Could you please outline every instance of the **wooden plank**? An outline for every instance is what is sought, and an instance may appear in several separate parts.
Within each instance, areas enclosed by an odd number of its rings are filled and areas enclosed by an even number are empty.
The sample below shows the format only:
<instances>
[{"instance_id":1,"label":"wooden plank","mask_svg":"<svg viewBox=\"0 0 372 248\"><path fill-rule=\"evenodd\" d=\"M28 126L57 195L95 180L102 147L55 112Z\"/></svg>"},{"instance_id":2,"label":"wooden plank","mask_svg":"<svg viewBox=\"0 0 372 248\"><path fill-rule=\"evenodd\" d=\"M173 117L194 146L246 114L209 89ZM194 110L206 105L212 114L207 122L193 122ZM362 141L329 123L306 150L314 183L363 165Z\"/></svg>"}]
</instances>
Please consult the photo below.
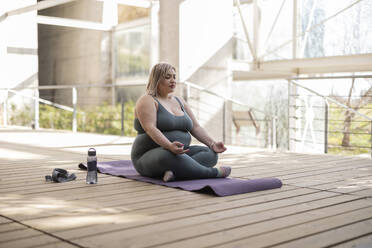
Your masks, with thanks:
<instances>
[{"instance_id":1,"label":"wooden plank","mask_svg":"<svg viewBox=\"0 0 372 248\"><path fill-rule=\"evenodd\" d=\"M48 235L40 235L42 236L37 236L23 239L19 239L5 242L0 243L1 247L12 248L21 248L34 247L38 247L42 245L55 243L56 242L61 240L55 238Z\"/></svg>"},{"instance_id":2,"label":"wooden plank","mask_svg":"<svg viewBox=\"0 0 372 248\"><path fill-rule=\"evenodd\" d=\"M165 213L173 211L191 208L198 208L204 206L209 206L219 204L225 204L229 202L238 201L245 199L244 201L248 201L248 199L252 199L261 200L265 198L270 198L273 200L277 199L277 197L287 197L292 194L288 191L296 190L296 188L284 186L283 188L264 191L252 192L254 193L236 195L225 197L218 197L202 194L196 193L186 197L182 196L177 196L173 198L169 199L162 199L156 200L140 203L128 203L124 205L131 208L138 212L149 214L156 214ZM301 190L296 192L301 195Z\"/></svg>"},{"instance_id":3,"label":"wooden plank","mask_svg":"<svg viewBox=\"0 0 372 248\"><path fill-rule=\"evenodd\" d=\"M265 204L260 204L252 205L240 208L241 209L230 208L222 210L218 210L211 206L206 207L193 210L175 213L169 213L157 216L154 220L136 223L130 223L130 225L113 227L116 229L96 226L96 232L98 228L102 230L93 236L99 235L103 232L105 233L122 232L126 232L130 228L139 227L142 231L142 228L155 224L157 225L152 229L154 233L160 225L173 229L173 224L167 224L170 223L174 223L179 222L182 226L193 221L198 223L212 220L219 216L227 218L228 217L239 216L251 213L260 212L275 209L275 205L283 206L290 205L294 203L293 198L290 202L289 198L285 201L278 201L277 204L272 202L268 202ZM92 230L84 229L84 230L80 228L78 232L68 231L70 232L63 231L63 233L58 232L58 235L62 235L66 238L72 238L69 235L77 236L75 235L82 235L83 232L89 232L89 236L93 235ZM307 200L304 197L303 201ZM63 235L68 235L67 237Z\"/></svg>"},{"instance_id":4,"label":"wooden plank","mask_svg":"<svg viewBox=\"0 0 372 248\"><path fill-rule=\"evenodd\" d=\"M355 195L368 197L370 200L372 197L372 190L371 188L367 188L359 191L356 191L350 192Z\"/></svg>"},{"instance_id":5,"label":"wooden plank","mask_svg":"<svg viewBox=\"0 0 372 248\"><path fill-rule=\"evenodd\" d=\"M22 193L22 195L30 195L28 196L36 195L41 196L45 195L49 195L53 191L61 193L68 192L74 189L74 193L84 193L103 191L105 192L120 188L123 189L130 188L134 189L138 187L142 187L150 184L145 184L137 181L129 180L99 180L103 178L99 178L98 184L94 185L87 185L84 180L79 180L74 184L75 188L70 186L71 182L61 184L49 183L44 182L34 185L28 185L24 186L20 185L17 187L2 189L0 191L2 193L12 193L10 194L18 193ZM51 189L48 191L43 191L46 187Z\"/></svg>"},{"instance_id":6,"label":"wooden plank","mask_svg":"<svg viewBox=\"0 0 372 248\"><path fill-rule=\"evenodd\" d=\"M354 168L347 167L327 168L318 168L312 165L312 169L308 168L301 167L301 169L295 168L287 170L277 171L279 172L267 171L263 172L263 173L252 170L245 169L243 170L238 170L238 171L233 168L232 169L232 177L247 178L254 178L271 177L275 177L280 178L283 180L298 178L316 175L328 174L341 171L346 171L354 169ZM366 164L364 168L370 168Z\"/></svg>"},{"instance_id":7,"label":"wooden plank","mask_svg":"<svg viewBox=\"0 0 372 248\"><path fill-rule=\"evenodd\" d=\"M29 187L34 188L42 188L46 185L53 188L60 188L63 186L69 185L73 183L74 182L79 182L84 184L85 179L86 175L77 175L77 180L66 183L60 184L45 181L45 175L42 176L40 175L34 178L28 178L21 179L23 178L19 178L12 180L6 180L8 181L3 180L3 182L0 182L1 190L5 193L9 193L12 189L16 190L20 188L25 188ZM118 177L108 176L101 176L97 179L99 180L99 185L103 183L117 182L121 182L128 181L128 179L123 180ZM92 186L96 186L98 185L94 185Z\"/></svg>"},{"instance_id":8,"label":"wooden plank","mask_svg":"<svg viewBox=\"0 0 372 248\"><path fill-rule=\"evenodd\" d=\"M0 233L0 248L2 245L2 243L12 241L39 236L44 235L43 233L36 230L25 227L25 228L18 230L11 231L4 233Z\"/></svg>"},{"instance_id":9,"label":"wooden plank","mask_svg":"<svg viewBox=\"0 0 372 248\"><path fill-rule=\"evenodd\" d=\"M271 220L275 218L282 218L295 213L297 214L305 212L304 216L309 216L308 211L337 203L341 201L350 200L350 198L345 198L341 197L336 197L338 201L329 201L322 200L300 205L298 204L269 210L253 212L241 212L240 209L234 209L235 216L232 216L228 211L208 215L161 223L155 223L141 227L128 229L120 231L97 235L93 237L76 240L76 242L85 246L89 246L94 243L100 244L101 240L118 240L110 243L110 247L120 247L121 241L125 240L126 245L136 247L161 246L180 240L186 240L194 237L242 226ZM350 208L371 206L372 202L353 201L344 204ZM197 245L187 247L204 247L208 242ZM333 211L337 211L337 207L333 207ZM177 247L178 244L171 247Z\"/></svg>"},{"instance_id":10,"label":"wooden plank","mask_svg":"<svg viewBox=\"0 0 372 248\"><path fill-rule=\"evenodd\" d=\"M316 190L300 189L295 192L283 192L283 194L274 194L269 196L265 196L252 198L249 197L245 198L241 196L237 200L225 202L224 200L221 200L219 204L214 207L228 207L232 208L238 206L240 207L249 204L255 204L259 202L272 201L277 200L279 196L281 200L282 199L293 197L299 195L305 195L310 194L316 192ZM107 207L113 207L120 206L124 204L125 206L131 204L137 204L140 202L146 202L146 201L135 199L132 201L125 199L118 199L112 202L106 201L108 202L102 202L102 206ZM197 202L191 202L191 206L197 207L200 209L201 205ZM150 199L152 201L163 199L163 196L157 196ZM209 203L210 199L208 198L216 198L213 196L202 196L206 198ZM191 193L192 196L195 193ZM220 199L219 197L215 199Z\"/></svg>"},{"instance_id":11,"label":"wooden plank","mask_svg":"<svg viewBox=\"0 0 372 248\"><path fill-rule=\"evenodd\" d=\"M100 197L104 197L120 195L121 197L125 196L130 193L142 192L145 191L147 192L154 189L153 185L140 184L118 183L114 183L116 184L103 185L108 187L103 187L87 189L82 188L74 189L69 189L65 191L59 191L58 194L63 194L64 192L69 193L60 198L66 201L72 201L91 200L96 201L100 199ZM37 193L37 197L44 196L53 196L53 192L49 192L45 193Z\"/></svg>"},{"instance_id":12,"label":"wooden plank","mask_svg":"<svg viewBox=\"0 0 372 248\"><path fill-rule=\"evenodd\" d=\"M166 213L204 206L220 204L224 204L225 207L229 207L228 202L233 201L240 202L241 207L247 204L252 204L269 201L267 199L274 200L297 196L298 195L308 194L317 191L305 189L295 189L291 187L285 187L282 189L278 189L267 191L263 191L247 194L236 195L222 198L203 194L191 193L189 195L177 194L173 197L169 198L161 198L154 200L142 202L136 202L128 203L127 199L124 196L122 202L113 206L102 206L103 202L100 198L89 200L91 201L85 201L81 204L75 201L73 204L65 206L65 204L62 205L64 211L61 213L68 214L75 211L77 209L86 209L85 213L93 206L95 207L94 212L98 211L96 208L110 209L118 212L127 211L135 211L135 213L149 215ZM56 215L52 208L45 212L29 215L22 215L16 214L13 217L19 220L27 220L36 219L44 217L44 218ZM58 214L61 215L60 208L57 208ZM58 206L58 201L54 203ZM42 203L47 204L43 201L39 201Z\"/></svg>"},{"instance_id":13,"label":"wooden plank","mask_svg":"<svg viewBox=\"0 0 372 248\"><path fill-rule=\"evenodd\" d=\"M58 188L62 186L70 184L73 182L79 182L84 183L86 175L87 174L78 174L76 180L68 183L59 184L45 181L45 175L40 175L36 176L38 177L26 179L28 178L21 179L23 178L18 178L14 180L5 181L1 183L0 184L2 192L9 193L11 189L12 190L16 190L20 188L25 188L23 189L32 188L40 188L44 185L47 185L53 187ZM118 177L108 176L102 176L97 179L101 180L98 182L115 181L119 182L128 181L126 180L118 180ZM50 174L45 174L48 175Z\"/></svg>"},{"instance_id":14,"label":"wooden plank","mask_svg":"<svg viewBox=\"0 0 372 248\"><path fill-rule=\"evenodd\" d=\"M31 179L36 178L41 176L42 177L49 174L49 175L52 174L53 169L55 168L59 168L68 170L68 171L76 174L77 175L81 175L86 174L86 171L79 170L78 171L77 166L64 166L56 165L58 166L52 165L54 166L48 166L48 168L44 167L40 169L26 169L18 171L7 172L3 172L0 176L5 176L7 177L2 180L10 181L12 180L29 178Z\"/></svg>"},{"instance_id":15,"label":"wooden plank","mask_svg":"<svg viewBox=\"0 0 372 248\"><path fill-rule=\"evenodd\" d=\"M3 233L16 230L21 230L26 228L24 226L20 224L15 222L10 222L12 223L7 223L0 225L0 234Z\"/></svg>"},{"instance_id":16,"label":"wooden plank","mask_svg":"<svg viewBox=\"0 0 372 248\"><path fill-rule=\"evenodd\" d=\"M302 172L310 171L325 170L335 168L349 168L351 169L357 166L365 166L371 163L368 161L364 161L351 163L348 161L341 163L338 160L337 163L329 163L322 161L318 161L310 163L301 163L301 166L298 166L300 162L281 161L275 161L275 158L271 158L270 160L262 162L248 163L244 159L245 165L240 167L234 170L242 174L242 176L256 176L267 175L269 172L273 176L296 174ZM252 171L245 175L241 170L246 168L248 168Z\"/></svg>"},{"instance_id":17,"label":"wooden plank","mask_svg":"<svg viewBox=\"0 0 372 248\"><path fill-rule=\"evenodd\" d=\"M334 245L331 247L336 248L348 248L352 247L357 248L368 248L372 247L372 234L368 234L370 235L363 236L359 238L356 238L352 240L340 243L341 244Z\"/></svg>"},{"instance_id":18,"label":"wooden plank","mask_svg":"<svg viewBox=\"0 0 372 248\"><path fill-rule=\"evenodd\" d=\"M243 199L231 202L222 202L219 204L200 206L188 207L187 208L175 211L171 211L161 214L155 216L147 215L146 212L140 213L136 212L132 212L132 214L139 214L148 218L140 221L109 225L105 224L101 225L96 224L93 229L89 226L83 227L82 225L78 228L78 232L75 227L70 229L67 227L62 230L59 230L51 228L47 230L50 231L63 232L66 236L63 238L72 238L67 235L91 235L103 232L110 232L116 230L126 229L138 226L147 225L153 223L167 222L178 219L183 220L195 216L208 215L214 212L224 211L226 215L236 215L243 212L262 211L266 209L273 209L278 206L284 206L293 204L299 202L310 201L313 199L317 199L337 195L333 193L322 192L320 193L310 194L304 195L294 200L293 197L282 199L278 194L278 200L274 201L262 196L261 199L252 198L247 200ZM45 219L34 219L24 222L31 226L39 228L49 222L53 218L47 218ZM239 212L236 211L236 207L240 207ZM263 207L262 205L263 201L267 203ZM62 221L63 216L59 217ZM54 218L54 220L58 220L58 218ZM355 199L355 196L350 198ZM57 234L61 236L61 233Z\"/></svg>"},{"instance_id":19,"label":"wooden plank","mask_svg":"<svg viewBox=\"0 0 372 248\"><path fill-rule=\"evenodd\" d=\"M330 246L334 244L337 244L366 235L372 234L372 219L370 214L370 219L363 220L358 222L359 219L355 219L355 223L349 224L345 226L335 228L327 231L323 231L320 233L299 239L289 242L284 243L274 247L281 248L298 248L296 247L308 248Z\"/></svg>"},{"instance_id":20,"label":"wooden plank","mask_svg":"<svg viewBox=\"0 0 372 248\"><path fill-rule=\"evenodd\" d=\"M366 176L370 175L370 172L368 172L361 170L348 170L346 171L341 171L328 174L321 174L304 177L297 178L291 179L286 179L285 182L287 184L303 187L310 187L316 185L318 185L325 182L330 182L340 180L346 180L349 178L357 177Z\"/></svg>"},{"instance_id":21,"label":"wooden plank","mask_svg":"<svg viewBox=\"0 0 372 248\"><path fill-rule=\"evenodd\" d=\"M332 173L341 171L352 170L357 168L370 169L370 164L366 163L364 164L353 165L341 166L334 166L336 165L329 166L317 167L313 165L309 166L311 168L307 168L302 166L299 168L293 168L286 170L279 171L277 172L268 170L263 173L253 173L248 176L256 178L259 177L279 177L283 179L291 179L309 176L310 175L318 175ZM241 176L246 177L245 175L241 175Z\"/></svg>"},{"instance_id":22,"label":"wooden plank","mask_svg":"<svg viewBox=\"0 0 372 248\"><path fill-rule=\"evenodd\" d=\"M370 220L372 217L372 207L345 212L341 214L335 212L326 218L311 218L306 222L299 223L297 224L290 221L291 219L287 218L281 224L277 222L273 224L277 227L270 230L272 231L265 233L263 232L264 228L262 228L261 233L253 233L251 232L243 234L241 232L249 229L251 227L245 228L241 228L238 230L230 230L225 234L235 232L234 236L237 241L233 242L226 242L227 240L223 241L223 244L215 247L237 247L246 244L253 248L258 247L272 246L282 244L285 248L289 241L291 241L324 232L340 227L353 224L359 222L369 221L364 223L368 223L371 229L372 226ZM314 245L311 247L320 247L309 242L307 245ZM235 238L228 238L229 241ZM303 246L293 246L296 247L305 247ZM341 234L345 236L345 233ZM247 236L245 238L241 236ZM240 233L240 237L238 237Z\"/></svg>"},{"instance_id":23,"label":"wooden plank","mask_svg":"<svg viewBox=\"0 0 372 248\"><path fill-rule=\"evenodd\" d=\"M310 187L313 188L323 190L331 190L334 192L344 193L355 194L359 195L370 196L372 195L372 191L368 191L371 189L371 176L363 176L359 177L355 177L331 183L329 183L321 185L317 185Z\"/></svg>"},{"instance_id":24,"label":"wooden plank","mask_svg":"<svg viewBox=\"0 0 372 248\"><path fill-rule=\"evenodd\" d=\"M19 198L16 204L12 203L12 208L0 208L0 214L2 214L16 219L19 221L28 219L45 218L53 216L74 215L83 215L79 212L90 215L99 211L107 212L112 211L116 212L127 211L129 210L123 205L118 206L120 207L114 208L102 207L100 202L96 201L81 201L67 202L60 199L42 198L33 199L23 198ZM192 193L185 191L180 192L174 189L168 188L162 188L163 191L171 191L167 193L155 194L152 192L146 192L147 196L140 198L134 194L132 201L137 202L141 202L161 197L166 199L170 196L184 194L182 195L192 194ZM125 198L125 194L120 198L127 201L130 200Z\"/></svg>"},{"instance_id":25,"label":"wooden plank","mask_svg":"<svg viewBox=\"0 0 372 248\"><path fill-rule=\"evenodd\" d=\"M57 243L52 243L44 245L39 245L38 248L71 248L82 247L80 246L75 245L65 242L55 242Z\"/></svg>"},{"instance_id":26,"label":"wooden plank","mask_svg":"<svg viewBox=\"0 0 372 248\"><path fill-rule=\"evenodd\" d=\"M24 195L29 194L42 193L56 191L54 192L66 190L67 189L95 187L99 187L100 185L111 184L116 182L118 183L129 182L134 181L129 179L116 177L108 177L106 178L101 178L97 179L99 180L97 185L88 185L85 183L85 179L81 178L76 180L64 183L45 182L45 179L41 178L39 183L38 186L36 186L24 189L20 188L16 188L15 190L9 189L3 189L2 192L5 193L20 193Z\"/></svg>"},{"instance_id":27,"label":"wooden plank","mask_svg":"<svg viewBox=\"0 0 372 248\"><path fill-rule=\"evenodd\" d=\"M5 224L13 223L12 222L10 219L0 216L0 225Z\"/></svg>"}]
</instances>

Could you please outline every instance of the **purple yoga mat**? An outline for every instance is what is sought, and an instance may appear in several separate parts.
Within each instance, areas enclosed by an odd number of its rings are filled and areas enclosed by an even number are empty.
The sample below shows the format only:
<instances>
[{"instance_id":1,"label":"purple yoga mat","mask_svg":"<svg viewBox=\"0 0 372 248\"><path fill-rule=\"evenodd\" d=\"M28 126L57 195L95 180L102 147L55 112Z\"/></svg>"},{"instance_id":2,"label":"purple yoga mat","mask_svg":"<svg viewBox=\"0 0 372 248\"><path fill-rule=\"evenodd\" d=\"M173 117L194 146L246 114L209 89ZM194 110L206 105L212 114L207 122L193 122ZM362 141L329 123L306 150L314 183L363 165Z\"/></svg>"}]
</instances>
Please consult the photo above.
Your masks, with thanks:
<instances>
[{"instance_id":1,"label":"purple yoga mat","mask_svg":"<svg viewBox=\"0 0 372 248\"><path fill-rule=\"evenodd\" d=\"M180 188L189 191L198 191L209 188L218 196L225 196L246 193L270 189L279 188L283 185L279 179L275 178L248 179L246 180L234 178L218 178L208 179L186 180L181 181L165 182L161 180L142 176L138 174L130 160L117 160L119 161L99 162L98 167L99 172L116 176L120 176L135 180L156 184L176 188Z\"/></svg>"}]
</instances>

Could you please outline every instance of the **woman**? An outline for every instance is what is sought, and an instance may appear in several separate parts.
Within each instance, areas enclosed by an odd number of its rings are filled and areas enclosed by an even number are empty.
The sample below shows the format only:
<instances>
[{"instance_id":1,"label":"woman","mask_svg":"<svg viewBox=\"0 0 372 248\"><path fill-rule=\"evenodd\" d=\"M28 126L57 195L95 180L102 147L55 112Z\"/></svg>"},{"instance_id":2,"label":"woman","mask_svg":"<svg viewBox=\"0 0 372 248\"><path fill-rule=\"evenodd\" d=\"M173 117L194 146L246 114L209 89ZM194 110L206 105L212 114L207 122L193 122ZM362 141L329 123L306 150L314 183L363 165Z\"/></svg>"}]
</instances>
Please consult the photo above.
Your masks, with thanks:
<instances>
[{"instance_id":1,"label":"woman","mask_svg":"<svg viewBox=\"0 0 372 248\"><path fill-rule=\"evenodd\" d=\"M166 63L159 63L152 68L147 86L146 94L140 97L136 104L134 126L138 133L133 145L131 153L131 158L135 168L141 175L151 177L162 177L165 182L176 180L223 177L227 177L231 171L230 167L213 168L217 162L217 153L223 153L226 149L223 142L215 142L198 123L190 108L183 99L172 95L175 90L176 84L176 71L174 67ZM191 138L190 134L207 146L190 146Z\"/></svg>"}]
</instances>

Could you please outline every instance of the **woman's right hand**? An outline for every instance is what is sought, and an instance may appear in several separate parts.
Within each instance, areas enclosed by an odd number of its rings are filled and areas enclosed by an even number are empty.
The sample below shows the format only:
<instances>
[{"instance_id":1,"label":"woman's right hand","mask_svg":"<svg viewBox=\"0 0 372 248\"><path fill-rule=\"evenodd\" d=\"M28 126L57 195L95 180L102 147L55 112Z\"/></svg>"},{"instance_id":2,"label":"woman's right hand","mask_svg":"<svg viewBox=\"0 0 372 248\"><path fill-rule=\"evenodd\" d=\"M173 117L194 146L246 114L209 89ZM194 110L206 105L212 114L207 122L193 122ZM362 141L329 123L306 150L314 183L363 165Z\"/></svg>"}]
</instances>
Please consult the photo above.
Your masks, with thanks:
<instances>
[{"instance_id":1,"label":"woman's right hand","mask_svg":"<svg viewBox=\"0 0 372 248\"><path fill-rule=\"evenodd\" d=\"M173 153L176 154L181 154L185 153L189 151L189 149L184 149L184 144L180 143L182 142L175 141L173 142L169 145L167 149Z\"/></svg>"}]
</instances>

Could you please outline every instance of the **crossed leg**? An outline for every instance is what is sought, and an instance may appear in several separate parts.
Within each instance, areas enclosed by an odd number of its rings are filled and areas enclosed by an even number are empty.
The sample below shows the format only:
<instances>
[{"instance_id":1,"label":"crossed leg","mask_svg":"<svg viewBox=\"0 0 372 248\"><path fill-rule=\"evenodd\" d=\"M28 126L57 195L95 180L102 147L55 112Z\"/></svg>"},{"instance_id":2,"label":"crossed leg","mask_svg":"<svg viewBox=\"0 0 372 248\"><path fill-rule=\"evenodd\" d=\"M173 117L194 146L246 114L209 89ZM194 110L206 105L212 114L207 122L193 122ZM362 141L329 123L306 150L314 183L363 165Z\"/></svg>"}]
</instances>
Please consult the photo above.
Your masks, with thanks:
<instances>
[{"instance_id":1,"label":"crossed leg","mask_svg":"<svg viewBox=\"0 0 372 248\"><path fill-rule=\"evenodd\" d=\"M154 148L148 151L139 158L136 162L136 168L141 175L151 177L162 177L166 171L172 171L175 177L182 180L189 179L214 178L217 177L218 171L216 168L212 168L217 162L217 155L207 147L197 146L190 146L190 151L186 154L179 154L177 155L161 147Z\"/></svg>"}]
</instances>

